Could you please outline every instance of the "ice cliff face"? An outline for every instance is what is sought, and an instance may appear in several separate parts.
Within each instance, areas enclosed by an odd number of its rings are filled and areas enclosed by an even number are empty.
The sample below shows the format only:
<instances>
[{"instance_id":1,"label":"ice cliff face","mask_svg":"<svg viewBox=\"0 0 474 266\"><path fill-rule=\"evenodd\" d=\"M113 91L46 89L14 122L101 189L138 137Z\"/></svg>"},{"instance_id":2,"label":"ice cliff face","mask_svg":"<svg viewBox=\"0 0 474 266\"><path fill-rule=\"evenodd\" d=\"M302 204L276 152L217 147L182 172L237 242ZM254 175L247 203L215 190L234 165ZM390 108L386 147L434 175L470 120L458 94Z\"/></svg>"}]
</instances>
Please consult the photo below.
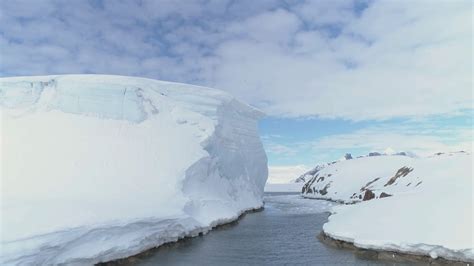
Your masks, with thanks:
<instances>
[{"instance_id":1,"label":"ice cliff face","mask_svg":"<svg viewBox=\"0 0 474 266\"><path fill-rule=\"evenodd\" d=\"M257 121L263 114L220 91L201 87L139 78L95 75L64 75L56 76L0 78L0 103L2 114L2 245L1 264L55 264L64 263L87 264L129 256L166 242L208 231L212 226L235 219L244 211L262 206L263 189L267 176L267 159L257 132Z\"/></svg>"}]
</instances>

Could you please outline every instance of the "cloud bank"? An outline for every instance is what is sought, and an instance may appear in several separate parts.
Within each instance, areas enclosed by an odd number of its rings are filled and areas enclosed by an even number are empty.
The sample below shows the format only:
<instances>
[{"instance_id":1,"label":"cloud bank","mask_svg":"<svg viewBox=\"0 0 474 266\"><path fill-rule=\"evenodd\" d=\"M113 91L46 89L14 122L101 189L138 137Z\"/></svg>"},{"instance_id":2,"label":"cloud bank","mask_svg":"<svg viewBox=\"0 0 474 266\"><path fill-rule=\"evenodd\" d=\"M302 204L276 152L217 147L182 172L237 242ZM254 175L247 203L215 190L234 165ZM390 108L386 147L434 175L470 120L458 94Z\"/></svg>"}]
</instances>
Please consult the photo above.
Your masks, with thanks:
<instances>
[{"instance_id":1,"label":"cloud bank","mask_svg":"<svg viewBox=\"0 0 474 266\"><path fill-rule=\"evenodd\" d=\"M301 175L311 169L303 165L295 165L293 166L269 166L269 174L267 183L274 184L285 184L294 182L295 179Z\"/></svg>"},{"instance_id":2,"label":"cloud bank","mask_svg":"<svg viewBox=\"0 0 474 266\"><path fill-rule=\"evenodd\" d=\"M186 1L129 1L109 0L97 1L24 0L20 1L2 1L0 5L0 76L75 73L101 73L139 76L204 85L225 90L272 115L287 117L315 116L356 120L422 116L450 113L472 108L472 2L468 0L442 1L275 1L271 0L253 1L196 0Z\"/></svg>"}]
</instances>

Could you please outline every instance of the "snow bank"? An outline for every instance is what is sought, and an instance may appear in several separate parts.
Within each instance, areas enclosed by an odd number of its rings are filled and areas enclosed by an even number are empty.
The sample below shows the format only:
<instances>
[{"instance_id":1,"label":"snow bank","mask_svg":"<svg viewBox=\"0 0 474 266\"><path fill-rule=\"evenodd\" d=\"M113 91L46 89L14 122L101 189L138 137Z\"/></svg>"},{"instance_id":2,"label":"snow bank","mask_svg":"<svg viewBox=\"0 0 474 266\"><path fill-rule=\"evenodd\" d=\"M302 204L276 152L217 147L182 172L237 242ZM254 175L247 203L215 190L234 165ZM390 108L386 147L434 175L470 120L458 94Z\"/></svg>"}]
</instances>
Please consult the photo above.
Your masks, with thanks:
<instances>
[{"instance_id":1,"label":"snow bank","mask_svg":"<svg viewBox=\"0 0 474 266\"><path fill-rule=\"evenodd\" d=\"M381 250L396 251L405 253L465 261L474 261L473 243L472 156L469 152L457 152L459 153L439 154L426 158L412 158L405 156L384 156L368 157L338 162L322 169L305 185L304 197L323 198L349 203L361 202L357 204L338 206L334 208L328 222L323 227L324 232L332 238L353 243L356 247Z\"/></svg>"},{"instance_id":2,"label":"snow bank","mask_svg":"<svg viewBox=\"0 0 474 266\"><path fill-rule=\"evenodd\" d=\"M1 253L0 264L57 264L61 263L88 264L125 257L185 236L205 232L215 225L235 219L244 211L262 206L263 189L267 176L266 157L257 132L257 122L261 113L218 90L140 78L96 75L62 75L55 76L1 78L0 84L2 171L1 220Z\"/></svg>"}]
</instances>

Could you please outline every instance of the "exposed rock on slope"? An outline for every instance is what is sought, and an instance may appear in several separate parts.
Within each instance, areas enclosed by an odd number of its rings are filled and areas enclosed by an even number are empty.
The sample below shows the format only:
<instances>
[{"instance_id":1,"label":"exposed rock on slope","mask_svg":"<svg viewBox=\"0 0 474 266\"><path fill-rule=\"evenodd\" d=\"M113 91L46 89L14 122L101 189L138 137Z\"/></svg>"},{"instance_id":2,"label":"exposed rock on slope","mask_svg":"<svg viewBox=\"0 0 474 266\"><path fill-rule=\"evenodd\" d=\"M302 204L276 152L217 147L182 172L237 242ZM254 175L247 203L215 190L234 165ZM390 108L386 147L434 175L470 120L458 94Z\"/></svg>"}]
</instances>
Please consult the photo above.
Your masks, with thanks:
<instances>
[{"instance_id":1,"label":"exposed rock on slope","mask_svg":"<svg viewBox=\"0 0 474 266\"><path fill-rule=\"evenodd\" d=\"M326 164L322 164L318 165L314 168L295 179L295 183L300 183L308 181L309 179L313 177L322 169L328 165Z\"/></svg>"},{"instance_id":2,"label":"exposed rock on slope","mask_svg":"<svg viewBox=\"0 0 474 266\"><path fill-rule=\"evenodd\" d=\"M384 196L396 194L399 190L403 192L415 188L417 183L420 182L419 177L414 175L407 178L406 176L414 169L409 166L414 159L406 156L370 156L347 160L339 161L329 164L324 167L318 167L318 171L306 174L311 176L302 188L302 193L304 197L313 198L319 198L332 200L347 203L353 203L380 197L384 192Z\"/></svg>"},{"instance_id":3,"label":"exposed rock on slope","mask_svg":"<svg viewBox=\"0 0 474 266\"><path fill-rule=\"evenodd\" d=\"M347 153L339 160L327 163L318 164L318 165L309 171L301 175L297 178L295 179L294 183L307 182L313 177L321 170L325 167L329 165L332 165L345 160L350 160L354 159L351 153ZM391 149L387 149L384 153L374 152L369 153L369 154L361 156L356 157L361 158L377 156L405 156L414 158L417 156L416 155L410 152L396 152Z\"/></svg>"}]
</instances>

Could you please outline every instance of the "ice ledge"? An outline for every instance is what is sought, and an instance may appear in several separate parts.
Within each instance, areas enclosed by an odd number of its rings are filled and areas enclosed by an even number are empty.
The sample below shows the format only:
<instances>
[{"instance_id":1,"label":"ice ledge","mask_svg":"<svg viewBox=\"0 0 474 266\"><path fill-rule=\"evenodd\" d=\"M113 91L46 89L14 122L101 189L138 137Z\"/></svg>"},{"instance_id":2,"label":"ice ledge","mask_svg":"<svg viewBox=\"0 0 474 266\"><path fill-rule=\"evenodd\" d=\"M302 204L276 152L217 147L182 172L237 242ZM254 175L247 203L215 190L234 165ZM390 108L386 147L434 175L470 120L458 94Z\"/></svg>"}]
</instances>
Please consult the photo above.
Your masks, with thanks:
<instances>
[{"instance_id":1,"label":"ice ledge","mask_svg":"<svg viewBox=\"0 0 474 266\"><path fill-rule=\"evenodd\" d=\"M342 236L338 233L333 233L324 228L322 234L333 240L345 242L345 243L354 245L355 248L366 249L376 251L381 251L396 252L404 254L417 256L434 259L443 258L455 262L459 262L474 263L474 254L472 249L453 250L439 245L433 245L421 243L404 243L396 244L391 242L377 241L371 241L355 240L354 238Z\"/></svg>"},{"instance_id":2,"label":"ice ledge","mask_svg":"<svg viewBox=\"0 0 474 266\"><path fill-rule=\"evenodd\" d=\"M0 78L0 106L4 108L7 114L18 116L41 110L59 110L64 112L92 116L109 119L125 120L138 123L143 121L151 115L158 113L160 108L171 108L178 106L211 117L215 117L215 111L218 106L227 102L234 101L236 105L240 105L240 111L252 116L257 119L262 117L263 113L257 109L236 100L228 94L222 91L200 86L135 77L111 75L92 75L72 74L70 75L32 76L22 77L12 77ZM163 101L173 102L172 106L156 106Z\"/></svg>"}]
</instances>

